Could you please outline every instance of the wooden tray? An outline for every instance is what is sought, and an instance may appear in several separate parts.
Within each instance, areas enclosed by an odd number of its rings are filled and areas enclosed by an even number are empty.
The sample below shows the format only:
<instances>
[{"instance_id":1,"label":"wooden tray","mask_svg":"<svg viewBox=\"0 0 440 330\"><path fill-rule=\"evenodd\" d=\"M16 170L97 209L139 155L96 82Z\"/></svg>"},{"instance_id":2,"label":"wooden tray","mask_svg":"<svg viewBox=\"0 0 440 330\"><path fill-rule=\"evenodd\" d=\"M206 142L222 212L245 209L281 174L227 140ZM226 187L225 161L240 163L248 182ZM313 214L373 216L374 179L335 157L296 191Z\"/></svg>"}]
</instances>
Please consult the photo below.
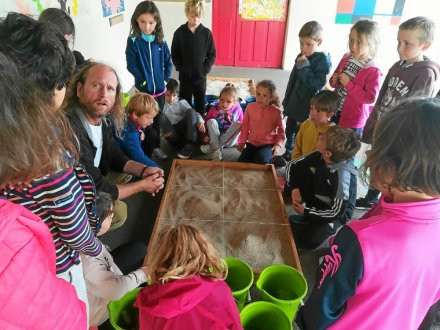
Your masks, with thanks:
<instances>
[{"instance_id":1,"label":"wooden tray","mask_svg":"<svg viewBox=\"0 0 440 330\"><path fill-rule=\"evenodd\" d=\"M148 247L148 253L153 253L152 248L157 232L164 226L179 223L185 223L193 225L203 231L220 253L222 257L232 256L245 260L253 269L256 274L270 264L283 263L290 265L301 271L300 263L291 231L274 168L272 165L260 165L247 163L186 160L174 159Z\"/></svg>"}]
</instances>

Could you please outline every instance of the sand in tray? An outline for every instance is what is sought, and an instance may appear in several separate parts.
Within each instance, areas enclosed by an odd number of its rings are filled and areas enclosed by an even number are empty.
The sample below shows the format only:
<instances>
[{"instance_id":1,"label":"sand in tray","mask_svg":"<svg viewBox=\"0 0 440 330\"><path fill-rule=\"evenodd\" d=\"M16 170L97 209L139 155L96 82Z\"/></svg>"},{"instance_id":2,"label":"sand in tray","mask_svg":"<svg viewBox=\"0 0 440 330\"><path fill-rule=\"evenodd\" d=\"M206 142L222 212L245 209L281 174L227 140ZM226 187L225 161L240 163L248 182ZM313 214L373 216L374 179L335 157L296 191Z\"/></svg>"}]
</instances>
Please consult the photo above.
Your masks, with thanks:
<instances>
[{"instance_id":1,"label":"sand in tray","mask_svg":"<svg viewBox=\"0 0 440 330\"><path fill-rule=\"evenodd\" d=\"M274 178L272 172L267 170L250 170L240 169L224 168L224 184L225 188L235 188L258 189L273 189L276 187Z\"/></svg>"},{"instance_id":2,"label":"sand in tray","mask_svg":"<svg viewBox=\"0 0 440 330\"><path fill-rule=\"evenodd\" d=\"M223 167L183 166L177 166L174 171L173 179L170 183L171 185L192 186L200 186L223 187Z\"/></svg>"},{"instance_id":3,"label":"sand in tray","mask_svg":"<svg viewBox=\"0 0 440 330\"><path fill-rule=\"evenodd\" d=\"M269 265L279 263L287 264L293 266L295 261L288 233L290 226L286 225L239 223L234 223L224 222L226 255L236 257L246 261L255 271L260 271Z\"/></svg>"}]
</instances>

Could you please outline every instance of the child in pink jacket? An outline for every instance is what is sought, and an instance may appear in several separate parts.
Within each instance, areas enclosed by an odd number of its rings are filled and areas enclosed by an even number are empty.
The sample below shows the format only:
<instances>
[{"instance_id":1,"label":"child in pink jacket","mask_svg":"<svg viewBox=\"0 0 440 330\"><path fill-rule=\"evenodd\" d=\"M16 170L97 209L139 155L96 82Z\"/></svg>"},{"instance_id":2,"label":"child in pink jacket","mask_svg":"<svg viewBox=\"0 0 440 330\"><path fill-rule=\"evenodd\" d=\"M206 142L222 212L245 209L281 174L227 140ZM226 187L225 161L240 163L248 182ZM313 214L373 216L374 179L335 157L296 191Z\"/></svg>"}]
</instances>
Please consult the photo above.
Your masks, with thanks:
<instances>
[{"instance_id":1,"label":"child in pink jacket","mask_svg":"<svg viewBox=\"0 0 440 330\"><path fill-rule=\"evenodd\" d=\"M141 290L136 299L135 306L139 308L140 330L158 330L183 329L201 330L242 329L239 316L238 310L231 292L224 280L227 272L227 267L225 263L199 230L189 225L180 224L173 227L166 227L159 233L147 261L147 272L153 284Z\"/></svg>"},{"instance_id":2,"label":"child in pink jacket","mask_svg":"<svg viewBox=\"0 0 440 330\"><path fill-rule=\"evenodd\" d=\"M371 151L367 156L364 173L370 172L372 185L382 192L383 196L376 206L359 221L352 221L338 232L320 266L321 274L308 299L297 315L296 323L303 329L418 329L429 308L440 300L440 286L438 266L440 262L440 130L440 99L407 99L382 116L376 127Z\"/></svg>"},{"instance_id":3,"label":"child in pink jacket","mask_svg":"<svg viewBox=\"0 0 440 330\"><path fill-rule=\"evenodd\" d=\"M374 60L379 41L379 34L377 23L369 20L359 20L351 29L349 39L349 46L350 52L344 55L332 76L330 80L331 87L335 88L335 92L339 95L340 101L336 113L333 120L342 127L351 128L361 137L363 128L372 110L379 91L380 81L382 74Z\"/></svg>"},{"instance_id":4,"label":"child in pink jacket","mask_svg":"<svg viewBox=\"0 0 440 330\"><path fill-rule=\"evenodd\" d=\"M247 106L242 124L240 138L239 136L237 149L242 152L237 162L248 162L262 164L266 164L271 163L272 156L277 154L285 139L285 130L281 115L279 98L276 92L275 84L270 80L264 80L257 83L256 94L256 102L252 103Z\"/></svg>"}]
</instances>

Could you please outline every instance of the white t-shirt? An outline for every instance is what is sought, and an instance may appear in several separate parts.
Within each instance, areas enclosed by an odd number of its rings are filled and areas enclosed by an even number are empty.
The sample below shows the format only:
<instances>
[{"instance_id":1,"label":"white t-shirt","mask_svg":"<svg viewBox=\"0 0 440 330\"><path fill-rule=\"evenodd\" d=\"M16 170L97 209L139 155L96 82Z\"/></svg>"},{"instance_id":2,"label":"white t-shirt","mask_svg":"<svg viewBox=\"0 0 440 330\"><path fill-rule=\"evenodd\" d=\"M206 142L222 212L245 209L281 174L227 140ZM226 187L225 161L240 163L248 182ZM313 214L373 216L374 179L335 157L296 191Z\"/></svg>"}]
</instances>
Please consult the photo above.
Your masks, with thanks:
<instances>
[{"instance_id":1,"label":"white t-shirt","mask_svg":"<svg viewBox=\"0 0 440 330\"><path fill-rule=\"evenodd\" d=\"M96 149L96 153L94 159L94 165L95 167L99 167L100 162L102 154L103 141L102 128L102 123L99 125L93 125L89 124L90 129L92 134L91 138L94 146Z\"/></svg>"}]
</instances>

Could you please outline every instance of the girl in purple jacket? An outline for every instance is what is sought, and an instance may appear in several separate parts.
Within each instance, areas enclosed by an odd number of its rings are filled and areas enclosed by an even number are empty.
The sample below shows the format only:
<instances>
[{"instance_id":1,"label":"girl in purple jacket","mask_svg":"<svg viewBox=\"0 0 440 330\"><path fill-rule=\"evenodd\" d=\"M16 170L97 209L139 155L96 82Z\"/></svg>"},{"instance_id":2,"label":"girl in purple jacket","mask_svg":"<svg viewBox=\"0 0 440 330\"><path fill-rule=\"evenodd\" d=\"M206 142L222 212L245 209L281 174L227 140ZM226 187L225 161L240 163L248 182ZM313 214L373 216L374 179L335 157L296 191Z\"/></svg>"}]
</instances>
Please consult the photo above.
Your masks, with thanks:
<instances>
[{"instance_id":1,"label":"girl in purple jacket","mask_svg":"<svg viewBox=\"0 0 440 330\"><path fill-rule=\"evenodd\" d=\"M333 120L342 127L351 128L360 136L367 119L371 112L378 94L382 74L374 60L379 42L379 34L377 23L369 20L359 20L351 29L349 37L349 53L344 55L332 76L330 80L331 87L335 88L335 92L339 95L340 101L336 113Z\"/></svg>"},{"instance_id":2,"label":"girl in purple jacket","mask_svg":"<svg viewBox=\"0 0 440 330\"><path fill-rule=\"evenodd\" d=\"M296 321L302 329L417 329L430 307L440 300L440 285L438 269L440 262L440 140L440 101L436 99L420 99L407 99L382 116L376 127L371 150L368 154L363 173L371 173L371 184L382 193L382 199L359 221L352 221L338 232L320 266L321 274L304 307L299 311Z\"/></svg>"},{"instance_id":3,"label":"girl in purple jacket","mask_svg":"<svg viewBox=\"0 0 440 330\"><path fill-rule=\"evenodd\" d=\"M224 280L227 273L227 267L216 251L199 230L190 225L180 224L173 227L164 227L157 236L146 264L148 268L147 273L153 284L141 290L136 299L135 306L139 308L140 329L191 329L195 330L214 329L241 329L239 313L230 289Z\"/></svg>"}]
</instances>

